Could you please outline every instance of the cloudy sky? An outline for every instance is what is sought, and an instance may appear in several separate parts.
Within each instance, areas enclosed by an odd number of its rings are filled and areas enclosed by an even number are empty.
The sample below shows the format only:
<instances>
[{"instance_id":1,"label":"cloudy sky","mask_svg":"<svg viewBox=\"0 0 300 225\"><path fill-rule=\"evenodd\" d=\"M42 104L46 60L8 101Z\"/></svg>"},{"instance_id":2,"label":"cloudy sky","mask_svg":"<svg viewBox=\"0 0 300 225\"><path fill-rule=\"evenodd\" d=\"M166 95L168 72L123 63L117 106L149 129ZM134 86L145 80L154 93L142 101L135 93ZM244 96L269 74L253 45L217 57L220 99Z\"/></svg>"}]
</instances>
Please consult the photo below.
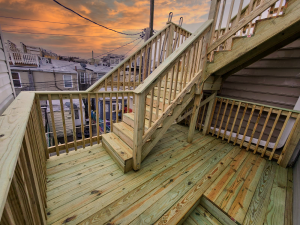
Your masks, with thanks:
<instances>
[{"instance_id":1,"label":"cloudy sky","mask_svg":"<svg viewBox=\"0 0 300 225\"><path fill-rule=\"evenodd\" d=\"M51 0L0 0L0 23L5 42L7 39L19 45L22 41L25 45L38 46L52 51L61 55L79 56L85 58L89 58L93 49L96 56L104 53L127 43L137 38L139 36L128 36L122 35L109 31L91 23L66 10ZM149 4L150 0L58 0L59 2L86 17L98 23L117 30L121 32L132 33L136 33L149 26ZM178 23L180 16L184 18L183 27L193 32L200 24L206 20L210 4L210 0L155 0L154 30L159 30L165 25L170 11L174 12L173 21ZM138 41L114 52L118 54L124 54L133 48ZM23 20L8 18L3 18L6 17L20 18ZM141 40L136 47L142 44ZM40 21L51 21L52 23Z\"/></svg>"}]
</instances>

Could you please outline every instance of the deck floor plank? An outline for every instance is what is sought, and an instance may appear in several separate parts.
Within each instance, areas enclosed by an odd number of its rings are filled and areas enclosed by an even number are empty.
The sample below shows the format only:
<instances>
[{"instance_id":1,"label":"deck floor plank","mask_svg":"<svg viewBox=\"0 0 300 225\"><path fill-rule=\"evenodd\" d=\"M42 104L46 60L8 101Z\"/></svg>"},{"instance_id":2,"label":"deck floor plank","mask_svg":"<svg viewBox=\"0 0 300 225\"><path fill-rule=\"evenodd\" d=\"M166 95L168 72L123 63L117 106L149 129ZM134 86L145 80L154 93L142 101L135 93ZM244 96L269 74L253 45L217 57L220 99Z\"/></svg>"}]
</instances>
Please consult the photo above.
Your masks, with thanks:
<instances>
[{"instance_id":1,"label":"deck floor plank","mask_svg":"<svg viewBox=\"0 0 300 225\"><path fill-rule=\"evenodd\" d=\"M218 207L223 209L240 223L244 220L244 224L274 224L283 225L286 207L285 200L291 193L292 183L287 181L292 175L285 169L278 169L278 165L237 147L210 136L204 136L197 130L192 143L187 142L188 127L175 124L171 126L143 162L140 171L131 171L124 174L106 152L101 144L88 147L56 156L51 157L47 162L47 224L163 224L172 223L183 218L182 213L187 213L191 208L191 213L183 223L194 225L200 224L217 225L222 224L200 205L199 199L203 194L207 197ZM279 224L274 222L280 214L282 217ZM280 195L280 199L275 199L276 195ZM261 196L266 194L265 198Z\"/></svg>"},{"instance_id":2,"label":"deck floor plank","mask_svg":"<svg viewBox=\"0 0 300 225\"><path fill-rule=\"evenodd\" d=\"M268 161L266 165L258 185L256 190L252 199L252 201L248 210L243 224L248 225L261 225L264 223L264 219L267 211L267 207L269 203L270 199L270 196L274 178L276 172L276 168L274 164L272 162Z\"/></svg>"}]
</instances>

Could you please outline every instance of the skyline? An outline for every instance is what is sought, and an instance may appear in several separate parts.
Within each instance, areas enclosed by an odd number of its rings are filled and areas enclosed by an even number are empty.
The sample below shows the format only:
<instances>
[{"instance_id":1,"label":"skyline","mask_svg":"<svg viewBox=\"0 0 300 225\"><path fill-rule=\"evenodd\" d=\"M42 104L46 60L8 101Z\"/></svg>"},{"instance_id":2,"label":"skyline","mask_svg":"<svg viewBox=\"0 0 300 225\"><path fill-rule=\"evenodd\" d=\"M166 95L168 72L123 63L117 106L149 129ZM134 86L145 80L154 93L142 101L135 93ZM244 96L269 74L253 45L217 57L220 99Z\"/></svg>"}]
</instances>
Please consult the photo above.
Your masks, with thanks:
<instances>
[{"instance_id":1,"label":"skyline","mask_svg":"<svg viewBox=\"0 0 300 225\"><path fill-rule=\"evenodd\" d=\"M30 0L0 0L0 24L5 41L10 40L19 46L21 41L27 45L40 47L49 50L59 55L70 56L78 56L84 58L90 58L93 50L95 56L102 54L132 41L139 37L122 35L105 29L85 20L60 6L53 1L46 1ZM72 1L68 0L62 0L58 2L86 17L100 24L124 33L139 33L143 29L149 26L149 19L150 9L149 0L122 0L110 1L106 0L100 1L86 0L82 1L76 0ZM183 16L183 28L187 29L192 32L198 28L207 18L210 2L209 0L188 0L184 2L177 0L156 0L154 14L154 29L158 31L163 28L167 21L169 12L172 11L174 15L172 21L177 24L180 17ZM124 54L129 51L132 52L145 41L141 41L137 41L111 53L120 54ZM53 23L33 21L31 20L49 21ZM20 18L23 20L8 18L3 17L9 17Z\"/></svg>"}]
</instances>

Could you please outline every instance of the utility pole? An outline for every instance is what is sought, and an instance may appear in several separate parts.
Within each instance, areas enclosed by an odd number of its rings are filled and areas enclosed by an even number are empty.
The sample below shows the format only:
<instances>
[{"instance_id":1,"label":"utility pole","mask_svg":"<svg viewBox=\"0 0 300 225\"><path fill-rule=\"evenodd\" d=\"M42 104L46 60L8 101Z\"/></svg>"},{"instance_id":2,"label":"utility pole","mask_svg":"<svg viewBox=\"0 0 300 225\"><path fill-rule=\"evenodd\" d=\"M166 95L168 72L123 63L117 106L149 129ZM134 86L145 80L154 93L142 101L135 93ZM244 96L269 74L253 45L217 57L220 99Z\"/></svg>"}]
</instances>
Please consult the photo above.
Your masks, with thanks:
<instances>
[{"instance_id":1,"label":"utility pole","mask_svg":"<svg viewBox=\"0 0 300 225\"><path fill-rule=\"evenodd\" d=\"M154 13L154 0L150 0L150 20L149 24L150 32L150 37L153 36L153 27Z\"/></svg>"}]
</instances>

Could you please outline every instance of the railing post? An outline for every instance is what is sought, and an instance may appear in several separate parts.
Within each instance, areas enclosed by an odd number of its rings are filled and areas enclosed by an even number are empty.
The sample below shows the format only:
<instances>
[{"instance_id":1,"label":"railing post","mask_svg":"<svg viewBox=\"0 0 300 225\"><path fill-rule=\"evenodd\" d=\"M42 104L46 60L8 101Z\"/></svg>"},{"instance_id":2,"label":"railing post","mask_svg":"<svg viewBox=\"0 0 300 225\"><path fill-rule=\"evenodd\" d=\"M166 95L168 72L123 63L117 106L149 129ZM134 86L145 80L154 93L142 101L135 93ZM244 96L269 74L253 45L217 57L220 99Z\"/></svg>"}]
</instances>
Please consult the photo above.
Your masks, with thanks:
<instances>
[{"instance_id":1,"label":"railing post","mask_svg":"<svg viewBox=\"0 0 300 225\"><path fill-rule=\"evenodd\" d=\"M142 155L142 148L143 138L145 119L145 103L146 105L145 98L145 92L141 93L135 94L135 107L134 122L134 126L133 147L133 169L135 170L139 170L141 165Z\"/></svg>"},{"instance_id":2,"label":"railing post","mask_svg":"<svg viewBox=\"0 0 300 225\"><path fill-rule=\"evenodd\" d=\"M167 51L166 57L169 57L172 53L172 48L174 36L175 25L173 24L171 24L170 29L168 34L167 47L166 51Z\"/></svg>"},{"instance_id":3,"label":"railing post","mask_svg":"<svg viewBox=\"0 0 300 225\"><path fill-rule=\"evenodd\" d=\"M209 130L209 126L210 126L213 115L213 108L215 107L215 103L217 92L216 90L213 94L214 95L212 99L209 103L206 116L203 129L202 133L205 135L207 134L210 129Z\"/></svg>"}]
</instances>

